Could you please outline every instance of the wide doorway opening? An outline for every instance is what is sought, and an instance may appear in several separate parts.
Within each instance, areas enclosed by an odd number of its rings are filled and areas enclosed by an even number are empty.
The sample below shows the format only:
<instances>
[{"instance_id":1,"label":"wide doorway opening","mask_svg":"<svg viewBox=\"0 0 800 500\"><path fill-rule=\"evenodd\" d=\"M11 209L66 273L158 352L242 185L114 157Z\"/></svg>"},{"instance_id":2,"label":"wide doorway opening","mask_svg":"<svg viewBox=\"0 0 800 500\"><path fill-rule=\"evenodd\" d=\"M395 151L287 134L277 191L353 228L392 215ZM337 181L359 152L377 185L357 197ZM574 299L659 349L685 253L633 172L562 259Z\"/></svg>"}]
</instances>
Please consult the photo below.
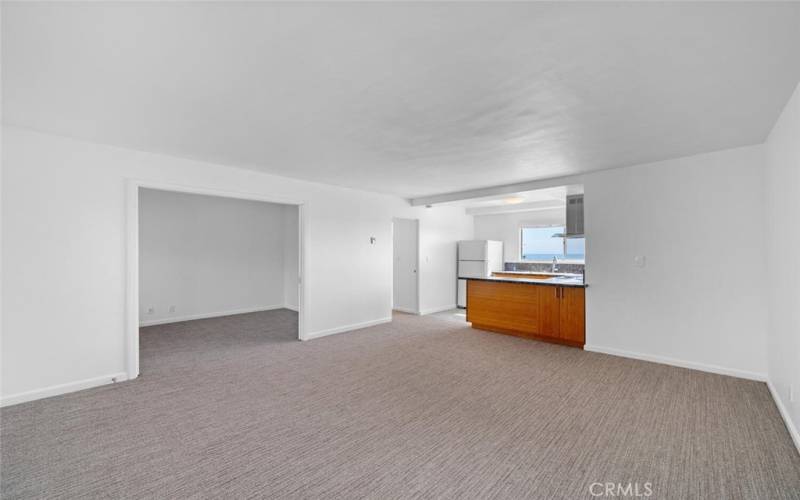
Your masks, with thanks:
<instances>
[{"instance_id":1,"label":"wide doorway opening","mask_svg":"<svg viewBox=\"0 0 800 500\"><path fill-rule=\"evenodd\" d=\"M247 348L255 344L290 342L302 338L302 205L218 195L136 186L135 213L128 216L136 222L135 241L135 261L129 263L135 283L130 292L133 296L129 304L135 317L135 331L129 345L129 371L133 378L141 373L157 374L164 363L183 363L187 366L245 353Z\"/></svg>"}]
</instances>

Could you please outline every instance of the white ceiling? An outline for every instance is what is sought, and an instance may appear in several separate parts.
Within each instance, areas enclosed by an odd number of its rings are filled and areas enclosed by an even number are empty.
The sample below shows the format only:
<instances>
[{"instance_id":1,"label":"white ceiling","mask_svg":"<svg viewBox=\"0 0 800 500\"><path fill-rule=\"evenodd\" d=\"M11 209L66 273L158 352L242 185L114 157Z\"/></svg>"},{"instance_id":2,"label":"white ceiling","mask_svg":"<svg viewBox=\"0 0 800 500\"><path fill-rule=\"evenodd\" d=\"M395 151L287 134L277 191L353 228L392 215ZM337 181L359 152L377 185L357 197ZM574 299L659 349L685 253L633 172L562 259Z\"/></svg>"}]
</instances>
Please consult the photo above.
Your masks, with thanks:
<instances>
[{"instance_id":1,"label":"white ceiling","mask_svg":"<svg viewBox=\"0 0 800 500\"><path fill-rule=\"evenodd\" d=\"M2 3L3 121L9 124L131 148L248 167L276 174L413 197L585 172L762 142L800 77L800 3L428 3L288 4L266 3Z\"/></svg>"},{"instance_id":2,"label":"white ceiling","mask_svg":"<svg viewBox=\"0 0 800 500\"><path fill-rule=\"evenodd\" d=\"M476 198L466 198L436 204L465 207L466 213L472 215L481 215L550 210L556 209L565 210L567 195L581 194L584 192L583 185L562 185L554 187L494 195L489 195Z\"/></svg>"},{"instance_id":3,"label":"white ceiling","mask_svg":"<svg viewBox=\"0 0 800 500\"><path fill-rule=\"evenodd\" d=\"M504 206L543 201L556 201L565 204L567 192L567 186L556 187L530 191L513 193L496 196L490 196L479 199L469 199L452 203L448 205L462 205L470 207L475 207ZM571 190L569 194L574 194Z\"/></svg>"}]
</instances>

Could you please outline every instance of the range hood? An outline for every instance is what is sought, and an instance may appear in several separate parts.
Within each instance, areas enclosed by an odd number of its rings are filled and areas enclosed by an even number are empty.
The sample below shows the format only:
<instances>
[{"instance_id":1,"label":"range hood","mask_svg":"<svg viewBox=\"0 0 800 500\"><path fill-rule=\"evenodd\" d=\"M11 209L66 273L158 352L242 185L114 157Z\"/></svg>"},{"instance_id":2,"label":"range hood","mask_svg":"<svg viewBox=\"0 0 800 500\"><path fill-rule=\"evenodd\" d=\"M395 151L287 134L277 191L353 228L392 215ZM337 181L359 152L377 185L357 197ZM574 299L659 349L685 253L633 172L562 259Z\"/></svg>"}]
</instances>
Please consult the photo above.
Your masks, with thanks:
<instances>
[{"instance_id":1,"label":"range hood","mask_svg":"<svg viewBox=\"0 0 800 500\"><path fill-rule=\"evenodd\" d=\"M568 195L566 198L566 232L565 236L568 238L580 238L584 237L584 198L582 193L577 195Z\"/></svg>"},{"instance_id":2,"label":"range hood","mask_svg":"<svg viewBox=\"0 0 800 500\"><path fill-rule=\"evenodd\" d=\"M577 194L575 195L568 195L566 198L566 232L554 234L553 237L566 238L584 238L584 221L583 198L583 194Z\"/></svg>"}]
</instances>

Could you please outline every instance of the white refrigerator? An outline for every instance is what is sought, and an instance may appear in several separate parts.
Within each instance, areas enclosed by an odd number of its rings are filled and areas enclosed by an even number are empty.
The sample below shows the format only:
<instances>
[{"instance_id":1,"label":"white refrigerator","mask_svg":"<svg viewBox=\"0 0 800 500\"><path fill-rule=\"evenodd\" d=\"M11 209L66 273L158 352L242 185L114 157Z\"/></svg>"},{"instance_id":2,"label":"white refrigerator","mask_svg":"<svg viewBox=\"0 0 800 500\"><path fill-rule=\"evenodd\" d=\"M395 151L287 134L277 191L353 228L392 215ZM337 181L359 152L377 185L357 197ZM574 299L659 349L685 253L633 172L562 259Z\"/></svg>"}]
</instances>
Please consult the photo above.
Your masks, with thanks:
<instances>
[{"instance_id":1,"label":"white refrigerator","mask_svg":"<svg viewBox=\"0 0 800 500\"><path fill-rule=\"evenodd\" d=\"M489 277L494 272L503 270L503 242L490 240L469 240L458 242L458 260L457 271L458 275L457 306L461 308L466 308L466 278Z\"/></svg>"}]
</instances>

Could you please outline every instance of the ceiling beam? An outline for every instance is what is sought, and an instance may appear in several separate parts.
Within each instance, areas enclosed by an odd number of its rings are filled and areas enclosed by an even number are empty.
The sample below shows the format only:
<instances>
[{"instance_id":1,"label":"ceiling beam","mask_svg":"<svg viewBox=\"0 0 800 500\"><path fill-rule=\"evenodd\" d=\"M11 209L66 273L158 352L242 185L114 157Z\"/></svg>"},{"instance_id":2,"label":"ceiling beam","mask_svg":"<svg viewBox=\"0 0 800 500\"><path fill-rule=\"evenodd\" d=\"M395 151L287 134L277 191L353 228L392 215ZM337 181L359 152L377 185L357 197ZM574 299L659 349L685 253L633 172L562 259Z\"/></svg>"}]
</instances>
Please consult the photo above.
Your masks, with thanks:
<instances>
[{"instance_id":1,"label":"ceiling beam","mask_svg":"<svg viewBox=\"0 0 800 500\"><path fill-rule=\"evenodd\" d=\"M490 187L426 196L408 199L409 203L413 206L433 205L464 200L496 197L500 195L510 194L546 188L583 183L583 175L566 176Z\"/></svg>"},{"instance_id":2,"label":"ceiling beam","mask_svg":"<svg viewBox=\"0 0 800 500\"><path fill-rule=\"evenodd\" d=\"M477 207L466 207L466 215L490 215L510 213L525 212L548 210L564 210L566 205L563 200L544 200L532 202L515 204L500 205Z\"/></svg>"}]
</instances>

